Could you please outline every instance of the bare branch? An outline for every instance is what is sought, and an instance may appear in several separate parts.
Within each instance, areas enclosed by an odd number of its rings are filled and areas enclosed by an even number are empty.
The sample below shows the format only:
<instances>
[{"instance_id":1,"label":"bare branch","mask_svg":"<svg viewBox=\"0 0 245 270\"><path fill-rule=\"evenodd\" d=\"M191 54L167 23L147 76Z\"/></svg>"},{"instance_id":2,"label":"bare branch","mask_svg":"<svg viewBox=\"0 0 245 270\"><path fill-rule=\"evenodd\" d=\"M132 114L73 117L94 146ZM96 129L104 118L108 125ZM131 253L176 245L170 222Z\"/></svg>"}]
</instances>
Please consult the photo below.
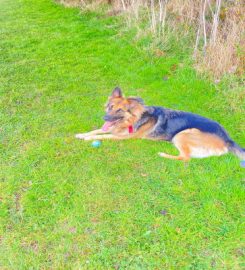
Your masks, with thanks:
<instances>
[{"instance_id":1,"label":"bare branch","mask_svg":"<svg viewBox=\"0 0 245 270\"><path fill-rule=\"evenodd\" d=\"M202 23L202 7L203 5L201 0L200 4L199 13L199 23L197 32L195 45L194 52L194 58L196 58L198 47L200 40L201 29Z\"/></svg>"},{"instance_id":2,"label":"bare branch","mask_svg":"<svg viewBox=\"0 0 245 270\"><path fill-rule=\"evenodd\" d=\"M204 0L203 10L202 12L203 28L204 44L203 50L205 54L205 52L207 44L207 40L206 25L206 17L205 19L206 8L207 0Z\"/></svg>"},{"instance_id":3,"label":"bare branch","mask_svg":"<svg viewBox=\"0 0 245 270\"><path fill-rule=\"evenodd\" d=\"M123 10L126 10L126 6L124 0L121 0L122 6L123 6Z\"/></svg>"},{"instance_id":4,"label":"bare branch","mask_svg":"<svg viewBox=\"0 0 245 270\"><path fill-rule=\"evenodd\" d=\"M220 12L222 0L216 0L216 8L215 13L213 19L213 23L211 33L210 43L213 44L216 42L217 33L219 21Z\"/></svg>"},{"instance_id":5,"label":"bare branch","mask_svg":"<svg viewBox=\"0 0 245 270\"><path fill-rule=\"evenodd\" d=\"M159 0L159 37L163 34L165 26L166 10L166 0Z\"/></svg>"},{"instance_id":6,"label":"bare branch","mask_svg":"<svg viewBox=\"0 0 245 270\"><path fill-rule=\"evenodd\" d=\"M208 5L210 10L212 14L213 17L214 15L214 13L211 5L210 0L208 0Z\"/></svg>"},{"instance_id":7,"label":"bare branch","mask_svg":"<svg viewBox=\"0 0 245 270\"><path fill-rule=\"evenodd\" d=\"M156 31L156 22L155 9L155 5L154 0L151 0L151 22L152 32L155 33Z\"/></svg>"}]
</instances>

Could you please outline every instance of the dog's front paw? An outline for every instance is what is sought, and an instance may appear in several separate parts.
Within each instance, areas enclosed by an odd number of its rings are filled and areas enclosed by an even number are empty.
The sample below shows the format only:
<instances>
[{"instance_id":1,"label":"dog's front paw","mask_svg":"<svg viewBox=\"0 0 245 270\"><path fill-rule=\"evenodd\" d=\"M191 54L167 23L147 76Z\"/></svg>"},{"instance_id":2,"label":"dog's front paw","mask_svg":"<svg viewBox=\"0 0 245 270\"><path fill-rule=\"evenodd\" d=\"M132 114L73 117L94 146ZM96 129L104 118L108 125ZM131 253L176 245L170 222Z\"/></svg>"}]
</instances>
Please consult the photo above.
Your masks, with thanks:
<instances>
[{"instance_id":1,"label":"dog's front paw","mask_svg":"<svg viewBox=\"0 0 245 270\"><path fill-rule=\"evenodd\" d=\"M84 139L86 136L86 134L77 134L76 133L75 138L80 139Z\"/></svg>"},{"instance_id":2,"label":"dog's front paw","mask_svg":"<svg viewBox=\"0 0 245 270\"><path fill-rule=\"evenodd\" d=\"M84 140L89 141L94 139L93 136L86 136L84 139Z\"/></svg>"}]
</instances>

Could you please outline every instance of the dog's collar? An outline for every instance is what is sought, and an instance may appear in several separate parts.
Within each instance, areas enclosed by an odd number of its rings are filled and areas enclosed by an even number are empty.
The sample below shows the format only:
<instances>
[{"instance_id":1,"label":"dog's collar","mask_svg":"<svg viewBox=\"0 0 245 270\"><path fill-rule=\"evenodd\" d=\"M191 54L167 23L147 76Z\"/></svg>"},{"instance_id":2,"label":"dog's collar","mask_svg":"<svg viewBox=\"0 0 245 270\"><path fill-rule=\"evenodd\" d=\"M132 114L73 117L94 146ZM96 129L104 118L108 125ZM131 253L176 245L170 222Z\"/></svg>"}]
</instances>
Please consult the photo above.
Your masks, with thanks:
<instances>
[{"instance_id":1,"label":"dog's collar","mask_svg":"<svg viewBox=\"0 0 245 270\"><path fill-rule=\"evenodd\" d=\"M130 134L134 132L134 129L132 125L131 125L129 126L128 127L128 131Z\"/></svg>"}]
</instances>

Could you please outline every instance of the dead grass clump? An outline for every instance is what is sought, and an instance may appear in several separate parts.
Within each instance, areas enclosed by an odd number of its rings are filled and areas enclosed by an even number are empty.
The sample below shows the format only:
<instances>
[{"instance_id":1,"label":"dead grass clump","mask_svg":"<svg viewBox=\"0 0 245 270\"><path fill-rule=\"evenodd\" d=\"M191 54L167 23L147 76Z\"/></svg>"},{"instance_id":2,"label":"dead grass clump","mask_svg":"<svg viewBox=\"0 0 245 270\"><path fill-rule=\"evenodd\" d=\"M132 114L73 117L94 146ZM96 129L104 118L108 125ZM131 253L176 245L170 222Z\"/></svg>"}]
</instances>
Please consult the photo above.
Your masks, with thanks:
<instances>
[{"instance_id":1,"label":"dead grass clump","mask_svg":"<svg viewBox=\"0 0 245 270\"><path fill-rule=\"evenodd\" d=\"M200 72L208 73L215 78L220 78L225 74L241 74L244 72L245 60L245 51L244 34L245 24L244 20L245 12L245 7L242 0L150 0L61 0L59 1L71 5L79 5L83 8L90 9L94 9L103 4L109 4L111 8L107 15L112 16L122 14L128 27L135 27L137 30L137 37L150 35L154 44L163 43L169 39L169 36L175 34L176 38L180 40L187 36L190 36L190 41L186 46L193 46L195 65L196 69ZM192 37L196 31L196 39Z\"/></svg>"},{"instance_id":2,"label":"dead grass clump","mask_svg":"<svg viewBox=\"0 0 245 270\"><path fill-rule=\"evenodd\" d=\"M97 1L91 0L56 0L60 3L67 7L81 7L82 9L86 9L93 10L99 7L100 5L105 4L111 4L112 2L112 0L95 0Z\"/></svg>"},{"instance_id":3,"label":"dead grass clump","mask_svg":"<svg viewBox=\"0 0 245 270\"><path fill-rule=\"evenodd\" d=\"M197 32L196 43L194 54L196 62L196 67L198 71L208 73L213 77L217 79L221 77L225 74L236 74L240 75L244 72L245 56L244 29L245 25L244 20L245 9L241 1L234 1L232 5L229 3L222 3L221 0L214 1L202 0L199 16L199 24ZM209 8L206 4L210 4Z\"/></svg>"},{"instance_id":4,"label":"dead grass clump","mask_svg":"<svg viewBox=\"0 0 245 270\"><path fill-rule=\"evenodd\" d=\"M67 7L77 7L81 6L81 5L83 1L79 0L59 0L57 1Z\"/></svg>"},{"instance_id":5,"label":"dead grass clump","mask_svg":"<svg viewBox=\"0 0 245 270\"><path fill-rule=\"evenodd\" d=\"M195 1L191 0L184 0L186 1L180 0L170 0L172 1L168 1L167 6L168 13L171 15L172 14L173 19L177 21L175 22L186 23L191 24L196 23L196 19L198 18L200 2L199 0Z\"/></svg>"}]
</instances>

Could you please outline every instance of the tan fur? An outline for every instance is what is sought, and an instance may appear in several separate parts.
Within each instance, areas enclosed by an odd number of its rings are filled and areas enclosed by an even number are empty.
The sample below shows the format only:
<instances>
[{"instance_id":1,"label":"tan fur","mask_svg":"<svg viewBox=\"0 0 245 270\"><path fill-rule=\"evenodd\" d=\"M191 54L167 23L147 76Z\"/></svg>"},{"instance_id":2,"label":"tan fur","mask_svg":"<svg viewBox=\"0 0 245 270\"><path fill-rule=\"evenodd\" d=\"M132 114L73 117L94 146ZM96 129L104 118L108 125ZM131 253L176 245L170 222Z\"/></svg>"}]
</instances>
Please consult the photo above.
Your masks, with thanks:
<instances>
[{"instance_id":1,"label":"tan fur","mask_svg":"<svg viewBox=\"0 0 245 270\"><path fill-rule=\"evenodd\" d=\"M96 129L98 130L94 130L86 133L78 134L77 133L75 137L78 139L85 139L87 137L94 136L92 135L104 134L105 132L101 129Z\"/></svg>"},{"instance_id":2,"label":"tan fur","mask_svg":"<svg viewBox=\"0 0 245 270\"><path fill-rule=\"evenodd\" d=\"M200 158L211 156L219 156L224 154L228 152L228 149L223 140L216 136L212 134L202 132L197 129L186 129L175 136L172 141L173 143L180 152L179 156L174 156L168 155L164 153L160 153L160 156L174 159L183 160L188 161L191 157Z\"/></svg>"},{"instance_id":3,"label":"tan fur","mask_svg":"<svg viewBox=\"0 0 245 270\"><path fill-rule=\"evenodd\" d=\"M84 140L97 140L112 139L118 140L125 139L129 139L126 137L122 137L111 134L105 134L101 135L93 135L85 137Z\"/></svg>"}]
</instances>

